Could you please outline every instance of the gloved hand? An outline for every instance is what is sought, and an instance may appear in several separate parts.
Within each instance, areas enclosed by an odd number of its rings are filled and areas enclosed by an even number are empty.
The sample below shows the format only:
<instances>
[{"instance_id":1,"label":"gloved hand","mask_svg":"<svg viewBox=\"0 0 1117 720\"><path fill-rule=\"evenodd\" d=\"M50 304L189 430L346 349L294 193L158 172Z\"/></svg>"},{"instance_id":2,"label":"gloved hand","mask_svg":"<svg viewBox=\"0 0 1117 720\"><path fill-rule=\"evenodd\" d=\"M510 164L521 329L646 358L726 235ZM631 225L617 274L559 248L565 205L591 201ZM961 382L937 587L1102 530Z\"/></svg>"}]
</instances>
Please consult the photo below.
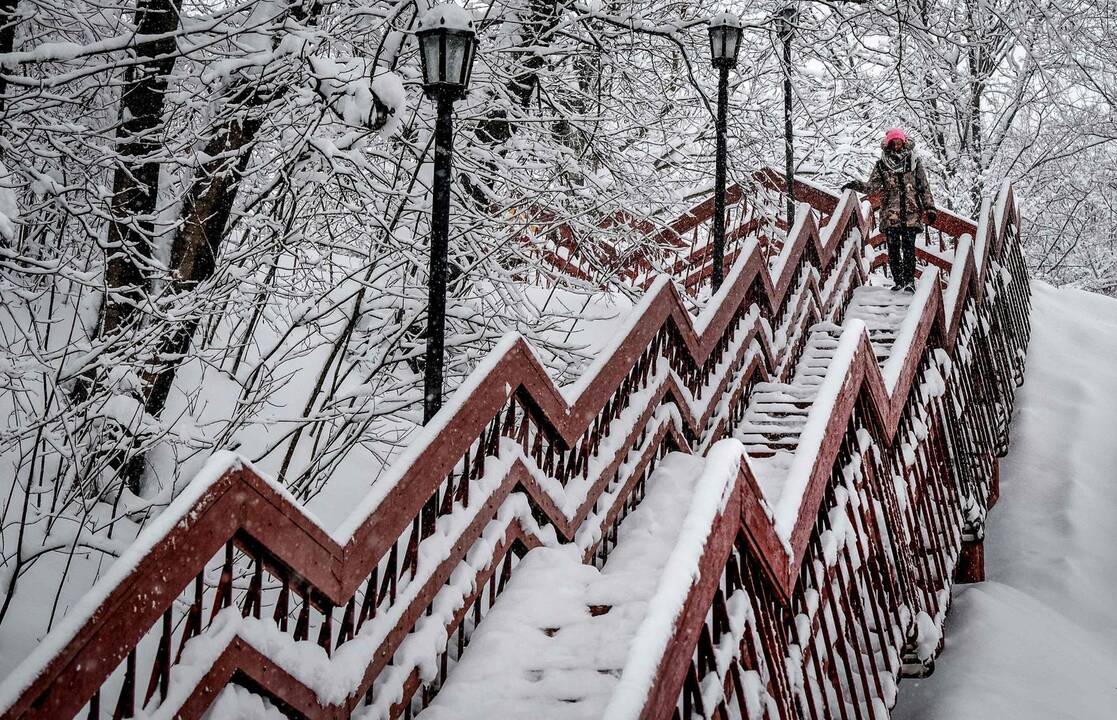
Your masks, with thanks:
<instances>
[{"instance_id":1,"label":"gloved hand","mask_svg":"<svg viewBox=\"0 0 1117 720\"><path fill-rule=\"evenodd\" d=\"M844 191L852 189L855 190L860 191L860 183L856 181L850 181L841 186L841 190Z\"/></svg>"},{"instance_id":2,"label":"gloved hand","mask_svg":"<svg viewBox=\"0 0 1117 720\"><path fill-rule=\"evenodd\" d=\"M935 209L931 209L926 211L926 220L928 224L932 224L936 223L937 219L937 213Z\"/></svg>"}]
</instances>

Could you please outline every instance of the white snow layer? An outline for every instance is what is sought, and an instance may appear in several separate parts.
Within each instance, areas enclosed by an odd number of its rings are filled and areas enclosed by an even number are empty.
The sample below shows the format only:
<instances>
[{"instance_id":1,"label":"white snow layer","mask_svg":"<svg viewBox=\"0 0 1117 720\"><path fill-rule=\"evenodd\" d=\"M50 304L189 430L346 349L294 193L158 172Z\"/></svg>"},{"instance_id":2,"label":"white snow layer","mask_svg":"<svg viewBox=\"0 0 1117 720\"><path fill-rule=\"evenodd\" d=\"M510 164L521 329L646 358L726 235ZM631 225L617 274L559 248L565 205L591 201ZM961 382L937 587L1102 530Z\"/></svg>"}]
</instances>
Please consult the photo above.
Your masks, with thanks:
<instances>
[{"instance_id":1,"label":"white snow layer","mask_svg":"<svg viewBox=\"0 0 1117 720\"><path fill-rule=\"evenodd\" d=\"M469 30L473 28L473 18L469 11L454 3L448 2L433 7L423 15L420 24L421 29L436 27L443 27L454 30Z\"/></svg>"},{"instance_id":2,"label":"white snow layer","mask_svg":"<svg viewBox=\"0 0 1117 720\"><path fill-rule=\"evenodd\" d=\"M14 188L15 177L7 169L4 164L0 161L0 238L10 241L14 241L17 234L15 223L19 217L19 209Z\"/></svg>"},{"instance_id":3,"label":"white snow layer","mask_svg":"<svg viewBox=\"0 0 1117 720\"><path fill-rule=\"evenodd\" d=\"M1102 720L1115 717L1117 705L1117 440L1114 430L1117 408L1117 301L1098 295L1050 286L1033 282L1032 338L1025 383L1018 393L1009 455L1001 464L1001 499L989 513L985 542L986 583L957 586L946 633L946 643L933 675L925 680L904 680L893 717L902 720L984 720L989 718Z\"/></svg>"}]
</instances>

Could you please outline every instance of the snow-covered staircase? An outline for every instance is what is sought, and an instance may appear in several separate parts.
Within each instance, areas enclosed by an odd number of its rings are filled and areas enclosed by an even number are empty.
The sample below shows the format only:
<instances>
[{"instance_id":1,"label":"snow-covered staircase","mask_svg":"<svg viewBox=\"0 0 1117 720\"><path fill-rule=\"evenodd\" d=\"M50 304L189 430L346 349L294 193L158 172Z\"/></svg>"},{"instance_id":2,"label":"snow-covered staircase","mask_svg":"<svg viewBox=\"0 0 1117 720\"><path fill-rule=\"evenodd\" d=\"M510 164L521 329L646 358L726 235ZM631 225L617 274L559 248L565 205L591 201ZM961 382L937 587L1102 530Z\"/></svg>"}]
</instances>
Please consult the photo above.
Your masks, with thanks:
<instances>
[{"instance_id":1,"label":"snow-covered staircase","mask_svg":"<svg viewBox=\"0 0 1117 720\"><path fill-rule=\"evenodd\" d=\"M651 598L659 587L663 568L677 540L696 479L702 474L703 460L692 455L670 454L649 479L646 498L620 525L617 544L601 569L584 563L575 545L534 549L524 557L504 592L474 631L468 645L428 709L419 716L425 720L507 717L566 718L602 718L608 707ZM769 501L778 497L806 421L835 353L843 326L827 321L814 324L790 381L757 384L736 437L743 442ZM879 362L886 362L913 295L868 285L855 291L845 317L865 321ZM874 652L885 652L874 641L868 643Z\"/></svg>"},{"instance_id":2,"label":"snow-covered staircase","mask_svg":"<svg viewBox=\"0 0 1117 720\"><path fill-rule=\"evenodd\" d=\"M575 544L529 551L494 605L475 630L463 654L431 705L418 716L424 720L511 718L558 719L603 718L627 662L632 642L645 620L649 601L659 588L663 569L678 539L695 484L705 464L701 458L678 453L668 455L647 481L647 494L637 508L619 525L618 540L601 570L584 562Z\"/></svg>"},{"instance_id":3,"label":"snow-covered staircase","mask_svg":"<svg viewBox=\"0 0 1117 720\"><path fill-rule=\"evenodd\" d=\"M844 326L825 321L811 327L807 341L792 378L787 382L764 382L756 385L750 398L749 406L734 436L743 443L754 462L753 467L769 498L776 499L796 450L811 407L817 396L837 347ZM845 321L859 319L865 322L878 362L883 365L887 360L913 296L881 286L866 286L856 289L845 314Z\"/></svg>"},{"instance_id":4,"label":"snow-covered staircase","mask_svg":"<svg viewBox=\"0 0 1117 720\"><path fill-rule=\"evenodd\" d=\"M891 355L892 348L904 318L909 310L913 295L906 292L896 292L889 288L878 286L864 286L856 290L845 314L846 320L859 319L865 322L878 361L882 366Z\"/></svg>"},{"instance_id":5,"label":"snow-covered staircase","mask_svg":"<svg viewBox=\"0 0 1117 720\"><path fill-rule=\"evenodd\" d=\"M761 227L742 244L741 260L699 316L670 283L659 279L591 365L570 387L556 384L531 344L515 336L503 340L339 528L326 528L274 481L232 455L212 462L93 588L86 618L71 613L0 688L0 720L52 720L57 717L238 717L221 700L256 701L289 716L399 720L453 718L884 718L896 700L899 679L933 666L953 580L974 581L982 570L981 539L968 507L987 508L1028 343L1028 287L1011 187L973 223L941 212L957 240L944 274L927 265L916 298L879 287L852 288L882 263L869 247L871 222L858 198L799 183L808 202L778 253ZM711 218L712 200L670 227L679 238Z\"/></svg>"}]
</instances>

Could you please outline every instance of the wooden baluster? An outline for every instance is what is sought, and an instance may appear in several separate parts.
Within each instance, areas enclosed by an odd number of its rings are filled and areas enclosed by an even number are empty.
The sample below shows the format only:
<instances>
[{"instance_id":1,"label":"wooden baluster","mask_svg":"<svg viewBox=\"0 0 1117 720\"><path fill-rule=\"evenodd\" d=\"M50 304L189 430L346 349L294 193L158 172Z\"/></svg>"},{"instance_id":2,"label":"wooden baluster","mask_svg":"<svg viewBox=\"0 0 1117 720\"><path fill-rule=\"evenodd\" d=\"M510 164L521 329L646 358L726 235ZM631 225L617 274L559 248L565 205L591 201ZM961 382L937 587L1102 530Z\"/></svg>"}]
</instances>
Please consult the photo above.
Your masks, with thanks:
<instances>
[{"instance_id":1,"label":"wooden baluster","mask_svg":"<svg viewBox=\"0 0 1117 720\"><path fill-rule=\"evenodd\" d=\"M356 628L358 633L365 621L376 616L378 606L377 593L379 567L374 567L366 585L364 596L362 600L362 605Z\"/></svg>"},{"instance_id":2,"label":"wooden baluster","mask_svg":"<svg viewBox=\"0 0 1117 720\"><path fill-rule=\"evenodd\" d=\"M452 513L455 500L456 490L454 479L454 468L451 468L447 476L446 483L446 488L442 496L442 502L436 514L440 517L448 515Z\"/></svg>"},{"instance_id":3,"label":"wooden baluster","mask_svg":"<svg viewBox=\"0 0 1117 720\"><path fill-rule=\"evenodd\" d=\"M426 502L421 510L420 533L419 540L423 540L434 534L436 527L436 522L439 508L438 501L438 490L436 489L434 493Z\"/></svg>"},{"instance_id":4,"label":"wooden baluster","mask_svg":"<svg viewBox=\"0 0 1117 720\"><path fill-rule=\"evenodd\" d=\"M188 610L182 636L175 660L175 665L180 661L185 644L200 632L203 609L203 570L195 578L195 597Z\"/></svg>"},{"instance_id":5,"label":"wooden baluster","mask_svg":"<svg viewBox=\"0 0 1117 720\"><path fill-rule=\"evenodd\" d=\"M309 586L304 584L302 588L302 598L303 602L297 619L293 635L293 639L298 642L307 640L309 632L310 610L311 603Z\"/></svg>"},{"instance_id":6,"label":"wooden baluster","mask_svg":"<svg viewBox=\"0 0 1117 720\"><path fill-rule=\"evenodd\" d=\"M512 433L514 425L515 415L515 408L517 403L515 395L513 395L509 398L508 407L505 416L501 434L506 437L512 437Z\"/></svg>"},{"instance_id":7,"label":"wooden baluster","mask_svg":"<svg viewBox=\"0 0 1117 720\"><path fill-rule=\"evenodd\" d=\"M550 477L554 477L556 445L549 436L546 441L543 457L543 464L542 468L544 473Z\"/></svg>"},{"instance_id":8,"label":"wooden baluster","mask_svg":"<svg viewBox=\"0 0 1117 720\"><path fill-rule=\"evenodd\" d=\"M695 714L704 717L706 716L701 690L700 681L697 674L697 670L693 660L689 665L684 684L684 716L689 719Z\"/></svg>"},{"instance_id":9,"label":"wooden baluster","mask_svg":"<svg viewBox=\"0 0 1117 720\"><path fill-rule=\"evenodd\" d=\"M419 542L420 524L419 518L414 518L412 524L412 529L408 539L402 566L400 572L401 577L410 570L411 578L414 579L417 569L418 549Z\"/></svg>"},{"instance_id":10,"label":"wooden baluster","mask_svg":"<svg viewBox=\"0 0 1117 720\"><path fill-rule=\"evenodd\" d=\"M209 620L210 625L220 611L231 604L232 594L233 552L233 543L230 539L225 545L225 558Z\"/></svg>"},{"instance_id":11,"label":"wooden baluster","mask_svg":"<svg viewBox=\"0 0 1117 720\"><path fill-rule=\"evenodd\" d=\"M171 638L173 630L172 623L172 608L169 607L162 615L162 630L147 689L142 706L147 706L157 688L159 689L161 702L166 699L169 684L171 643Z\"/></svg>"},{"instance_id":12,"label":"wooden baluster","mask_svg":"<svg viewBox=\"0 0 1117 720\"><path fill-rule=\"evenodd\" d=\"M380 603L387 596L390 603L394 603L396 598L397 584L398 542L392 545L378 597Z\"/></svg>"},{"instance_id":13,"label":"wooden baluster","mask_svg":"<svg viewBox=\"0 0 1117 720\"><path fill-rule=\"evenodd\" d=\"M489 455L495 456L498 454L500 433L500 419L499 415L493 419L489 425L490 429L487 446Z\"/></svg>"},{"instance_id":14,"label":"wooden baluster","mask_svg":"<svg viewBox=\"0 0 1117 720\"><path fill-rule=\"evenodd\" d=\"M101 690L99 687L92 697L89 702L88 720L101 720L100 715L100 704Z\"/></svg>"},{"instance_id":15,"label":"wooden baluster","mask_svg":"<svg viewBox=\"0 0 1117 720\"><path fill-rule=\"evenodd\" d=\"M530 456L537 466L541 469L542 463L542 453L543 431L541 427L537 426L535 429Z\"/></svg>"},{"instance_id":16,"label":"wooden baluster","mask_svg":"<svg viewBox=\"0 0 1117 720\"><path fill-rule=\"evenodd\" d=\"M323 619L318 636L317 643L326 653L328 657L331 654L333 622L332 617L334 606L327 601L322 609Z\"/></svg>"},{"instance_id":17,"label":"wooden baluster","mask_svg":"<svg viewBox=\"0 0 1117 720\"><path fill-rule=\"evenodd\" d=\"M354 596L347 602L338 634L336 647L339 647L353 638L354 632L356 598Z\"/></svg>"},{"instance_id":18,"label":"wooden baluster","mask_svg":"<svg viewBox=\"0 0 1117 720\"><path fill-rule=\"evenodd\" d=\"M486 458L485 448L484 431L481 435L477 442L477 446L472 477L475 479L481 478L484 474L485 470L485 456Z\"/></svg>"},{"instance_id":19,"label":"wooden baluster","mask_svg":"<svg viewBox=\"0 0 1117 720\"><path fill-rule=\"evenodd\" d=\"M716 661L714 658L714 650L709 623L703 623L699 631L698 644L696 650L698 670L699 675L704 679L712 670L716 670Z\"/></svg>"},{"instance_id":20,"label":"wooden baluster","mask_svg":"<svg viewBox=\"0 0 1117 720\"><path fill-rule=\"evenodd\" d=\"M725 599L725 595L723 591L719 590L714 596L712 609L713 621L713 644L718 646L721 642L722 635L730 630L730 624Z\"/></svg>"},{"instance_id":21,"label":"wooden baluster","mask_svg":"<svg viewBox=\"0 0 1117 720\"><path fill-rule=\"evenodd\" d=\"M555 468L554 475L565 488L568 478L567 477L567 467L566 462L567 456L567 452L560 449L557 453L557 460Z\"/></svg>"},{"instance_id":22,"label":"wooden baluster","mask_svg":"<svg viewBox=\"0 0 1117 720\"><path fill-rule=\"evenodd\" d=\"M290 580L286 572L282 578L282 585L273 614L273 620L277 625L281 631L286 632L288 628L288 622L290 595Z\"/></svg>"},{"instance_id":23,"label":"wooden baluster","mask_svg":"<svg viewBox=\"0 0 1117 720\"><path fill-rule=\"evenodd\" d=\"M526 457L529 453L529 442L530 428L529 415L525 404L518 431L515 437L516 441L520 444L522 451Z\"/></svg>"},{"instance_id":24,"label":"wooden baluster","mask_svg":"<svg viewBox=\"0 0 1117 720\"><path fill-rule=\"evenodd\" d=\"M505 586L511 574L513 554L510 548L504 558L500 572L500 578L497 592L503 592Z\"/></svg>"},{"instance_id":25,"label":"wooden baluster","mask_svg":"<svg viewBox=\"0 0 1117 720\"><path fill-rule=\"evenodd\" d=\"M458 486L458 500L461 504L464 509L469 506L469 486L470 484L467 469L469 465L468 449L462 471Z\"/></svg>"},{"instance_id":26,"label":"wooden baluster","mask_svg":"<svg viewBox=\"0 0 1117 720\"><path fill-rule=\"evenodd\" d=\"M733 698L736 702L737 713L734 716L744 718L751 716L744 693L740 671L740 664L735 661L730 663L729 672L733 689Z\"/></svg>"},{"instance_id":27,"label":"wooden baluster","mask_svg":"<svg viewBox=\"0 0 1117 720\"><path fill-rule=\"evenodd\" d=\"M133 646L125 661L125 672L117 705L113 715L113 720L122 720L134 717L135 709L135 700L136 650Z\"/></svg>"},{"instance_id":28,"label":"wooden baluster","mask_svg":"<svg viewBox=\"0 0 1117 720\"><path fill-rule=\"evenodd\" d=\"M245 618L250 614L256 619L260 618L261 602L263 565L261 556L257 554L253 556L254 568L252 578L242 606L242 614Z\"/></svg>"}]
</instances>

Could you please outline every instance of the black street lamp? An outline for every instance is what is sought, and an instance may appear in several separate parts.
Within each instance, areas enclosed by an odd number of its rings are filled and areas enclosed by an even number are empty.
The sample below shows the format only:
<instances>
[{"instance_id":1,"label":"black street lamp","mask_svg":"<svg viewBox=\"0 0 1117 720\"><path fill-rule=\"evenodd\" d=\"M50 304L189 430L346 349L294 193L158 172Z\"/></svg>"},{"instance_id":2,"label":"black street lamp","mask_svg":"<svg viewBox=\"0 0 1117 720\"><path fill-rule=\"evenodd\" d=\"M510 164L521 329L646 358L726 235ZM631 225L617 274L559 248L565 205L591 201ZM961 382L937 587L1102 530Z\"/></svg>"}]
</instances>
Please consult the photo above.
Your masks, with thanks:
<instances>
[{"instance_id":1,"label":"black street lamp","mask_svg":"<svg viewBox=\"0 0 1117 720\"><path fill-rule=\"evenodd\" d=\"M476 45L473 19L466 10L451 2L432 7L421 19L417 35L419 41L425 92L438 103L435 136L433 191L428 299L427 341L424 369L424 425L437 413L442 403L445 332L446 291L448 271L448 243L453 136L452 115L453 103L464 96L469 83Z\"/></svg>"},{"instance_id":2,"label":"black street lamp","mask_svg":"<svg viewBox=\"0 0 1117 720\"><path fill-rule=\"evenodd\" d=\"M713 292L717 292L722 283L724 274L727 141L728 70L736 65L742 32L741 23L737 16L724 12L711 17L708 25L712 63L719 73L716 128L715 197L713 237L712 275L711 279Z\"/></svg>"},{"instance_id":3,"label":"black street lamp","mask_svg":"<svg viewBox=\"0 0 1117 720\"><path fill-rule=\"evenodd\" d=\"M794 163L792 111L793 92L791 74L792 50L792 38L797 17L797 11L793 3L788 3L779 12L777 16L779 38L782 44L782 57L784 106L785 164L786 199L788 233L790 234L795 212L794 177Z\"/></svg>"}]
</instances>

